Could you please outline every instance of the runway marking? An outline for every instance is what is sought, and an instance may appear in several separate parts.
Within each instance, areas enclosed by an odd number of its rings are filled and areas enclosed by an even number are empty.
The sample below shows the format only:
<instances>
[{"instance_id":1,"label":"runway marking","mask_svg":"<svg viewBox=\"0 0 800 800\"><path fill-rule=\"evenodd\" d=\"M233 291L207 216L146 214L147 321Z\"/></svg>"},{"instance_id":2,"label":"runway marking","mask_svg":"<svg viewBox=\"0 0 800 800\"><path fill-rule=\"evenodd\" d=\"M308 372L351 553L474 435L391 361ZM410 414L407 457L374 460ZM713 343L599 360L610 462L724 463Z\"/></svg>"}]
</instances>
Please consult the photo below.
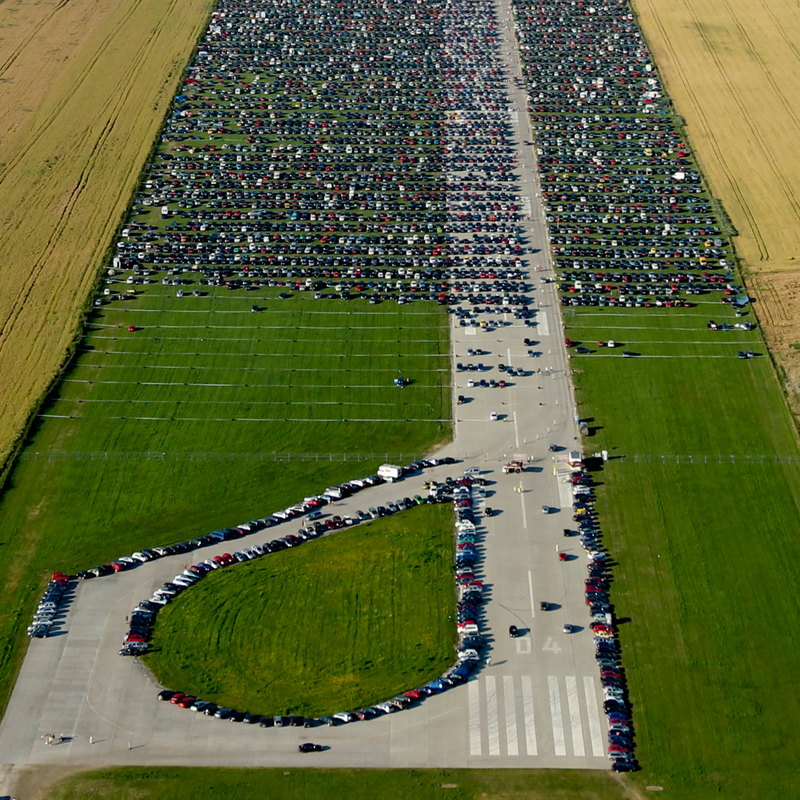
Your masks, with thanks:
<instances>
[{"instance_id":1,"label":"runway marking","mask_svg":"<svg viewBox=\"0 0 800 800\"><path fill-rule=\"evenodd\" d=\"M469 753L474 756L482 754L480 706L479 679L476 678L468 682L469 733Z\"/></svg>"},{"instance_id":2,"label":"runway marking","mask_svg":"<svg viewBox=\"0 0 800 800\"><path fill-rule=\"evenodd\" d=\"M604 749L596 695L592 677L584 677L584 689L586 701L587 713L592 750L593 755L601 758L604 754Z\"/></svg>"},{"instance_id":3,"label":"runway marking","mask_svg":"<svg viewBox=\"0 0 800 800\"><path fill-rule=\"evenodd\" d=\"M536 318L538 323L537 328L537 333L541 336L549 336L549 324L548 317L546 311L540 310L537 314Z\"/></svg>"},{"instance_id":4,"label":"runway marking","mask_svg":"<svg viewBox=\"0 0 800 800\"><path fill-rule=\"evenodd\" d=\"M542 648L543 651L558 654L561 650L560 646L554 641L553 637L547 637L547 638Z\"/></svg>"},{"instance_id":5,"label":"runway marking","mask_svg":"<svg viewBox=\"0 0 800 800\"><path fill-rule=\"evenodd\" d=\"M515 447L518 449L520 445L520 439L519 435L518 422L517 418L516 411L512 411L512 415L515 433Z\"/></svg>"},{"instance_id":6,"label":"runway marking","mask_svg":"<svg viewBox=\"0 0 800 800\"><path fill-rule=\"evenodd\" d=\"M503 676L504 702L504 706L506 729L507 755L512 756L519 755L515 699L514 694L513 676Z\"/></svg>"},{"instance_id":7,"label":"runway marking","mask_svg":"<svg viewBox=\"0 0 800 800\"><path fill-rule=\"evenodd\" d=\"M497 698L496 678L493 676L486 676L485 680L488 742L489 755L500 755L499 724Z\"/></svg>"},{"instance_id":8,"label":"runway marking","mask_svg":"<svg viewBox=\"0 0 800 800\"><path fill-rule=\"evenodd\" d=\"M467 327L462 329L465 335L470 336L476 336L477 334L477 328L469 327Z\"/></svg>"},{"instance_id":9,"label":"runway marking","mask_svg":"<svg viewBox=\"0 0 800 800\"><path fill-rule=\"evenodd\" d=\"M560 695L558 683L558 678L555 676L548 676L549 699L555 752L556 756L566 756L566 749Z\"/></svg>"},{"instance_id":10,"label":"runway marking","mask_svg":"<svg viewBox=\"0 0 800 800\"><path fill-rule=\"evenodd\" d=\"M525 729L526 743L526 748L528 756L534 756L538 754L535 730L534 710L534 706L532 684L532 680L530 676L521 676L523 707L523 716Z\"/></svg>"},{"instance_id":11,"label":"runway marking","mask_svg":"<svg viewBox=\"0 0 800 800\"><path fill-rule=\"evenodd\" d=\"M528 581L530 597L530 603L531 613L532 617L535 617L535 607L532 576L532 573L529 569L528 574Z\"/></svg>"},{"instance_id":12,"label":"runway marking","mask_svg":"<svg viewBox=\"0 0 800 800\"><path fill-rule=\"evenodd\" d=\"M520 494L520 500L521 504L522 516L523 528L527 529L528 528L526 512L525 507L525 498L524 494Z\"/></svg>"},{"instance_id":13,"label":"runway marking","mask_svg":"<svg viewBox=\"0 0 800 800\"><path fill-rule=\"evenodd\" d=\"M573 503L572 484L570 483L563 483L557 476L557 481L559 496L559 501L562 508L572 508Z\"/></svg>"},{"instance_id":14,"label":"runway marking","mask_svg":"<svg viewBox=\"0 0 800 800\"><path fill-rule=\"evenodd\" d=\"M521 637L516 639L516 650L517 654L531 654L532 648L530 637Z\"/></svg>"},{"instance_id":15,"label":"runway marking","mask_svg":"<svg viewBox=\"0 0 800 800\"><path fill-rule=\"evenodd\" d=\"M584 756L585 752L580 709L577 681L575 676L566 676L565 678L567 693L567 699L569 711L570 724L573 742L573 752L575 756Z\"/></svg>"}]
</instances>

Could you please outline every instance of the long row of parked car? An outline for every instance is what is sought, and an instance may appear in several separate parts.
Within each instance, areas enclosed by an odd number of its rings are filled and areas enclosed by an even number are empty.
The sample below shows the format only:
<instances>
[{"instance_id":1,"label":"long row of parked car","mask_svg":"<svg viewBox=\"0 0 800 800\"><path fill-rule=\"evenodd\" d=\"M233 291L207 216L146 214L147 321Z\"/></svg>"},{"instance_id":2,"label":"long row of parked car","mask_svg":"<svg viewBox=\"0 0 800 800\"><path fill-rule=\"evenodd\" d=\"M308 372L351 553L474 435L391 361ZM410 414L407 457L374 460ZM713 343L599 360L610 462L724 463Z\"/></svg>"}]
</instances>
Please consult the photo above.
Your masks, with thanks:
<instances>
[{"instance_id":1,"label":"long row of parked car","mask_svg":"<svg viewBox=\"0 0 800 800\"><path fill-rule=\"evenodd\" d=\"M47 638L56 622L56 617L63 609L63 602L72 586L70 577L60 572L56 572L51 577L34 614L32 622L27 629L28 636L32 638Z\"/></svg>"},{"instance_id":2,"label":"long row of parked car","mask_svg":"<svg viewBox=\"0 0 800 800\"><path fill-rule=\"evenodd\" d=\"M633 771L636 767L634 756L634 741L624 673L621 663L613 609L609 596L609 588L612 578L609 566L610 555L603 546L597 515L595 510L591 476L584 471L576 471L571 476L573 499L573 520L578 530L564 529L564 536L578 535L589 560L587 577L584 584L585 600L591 616L590 627L594 634L595 656L599 668L604 697L603 709L608 723L608 736L607 755L612 761L612 770L619 772Z\"/></svg>"},{"instance_id":3,"label":"long row of parked car","mask_svg":"<svg viewBox=\"0 0 800 800\"><path fill-rule=\"evenodd\" d=\"M219 529L203 536L169 545L144 549L90 569L77 571L76 577L86 580L127 570L143 563L162 557L186 553L204 547L241 538L246 535L313 513L329 503L344 499L365 488L382 484L387 481L375 473L362 479L355 479L336 486L328 487L323 493L307 497L301 502L273 513L266 517L249 521L232 528ZM398 468L401 472L399 476L413 474L425 468L455 462L452 458L440 459L432 458L413 462ZM343 518L341 527L354 521ZM339 525L326 524L326 530ZM319 526L314 526L315 530L319 531Z\"/></svg>"},{"instance_id":4,"label":"long row of parked car","mask_svg":"<svg viewBox=\"0 0 800 800\"><path fill-rule=\"evenodd\" d=\"M158 696L160 700L218 719L270 727L312 727L318 725L336 725L371 719L405 709L426 697L466 681L480 662L478 650L483 647L483 641L477 634L477 625L472 619L482 596L482 584L474 577L475 551L475 529L471 493L478 490L481 479L466 475L456 479L448 478L442 483L429 482L429 495L424 499L418 496L412 501L405 497L372 510L377 513L356 513L358 521L401 511L421 503L453 502L456 508L457 522L456 578L459 589L458 613L460 638L456 662L444 674L425 684L368 707L335 713L329 716L311 717L255 714L226 707L175 690L162 690ZM212 571L289 546L296 546L312 536L308 527L300 530L297 537L289 536L233 554L223 554L187 568L170 582L164 584L150 599L139 604L131 616L131 624L121 655L137 655L146 649L157 611L177 595ZM452 458L443 462L452 464Z\"/></svg>"}]
</instances>

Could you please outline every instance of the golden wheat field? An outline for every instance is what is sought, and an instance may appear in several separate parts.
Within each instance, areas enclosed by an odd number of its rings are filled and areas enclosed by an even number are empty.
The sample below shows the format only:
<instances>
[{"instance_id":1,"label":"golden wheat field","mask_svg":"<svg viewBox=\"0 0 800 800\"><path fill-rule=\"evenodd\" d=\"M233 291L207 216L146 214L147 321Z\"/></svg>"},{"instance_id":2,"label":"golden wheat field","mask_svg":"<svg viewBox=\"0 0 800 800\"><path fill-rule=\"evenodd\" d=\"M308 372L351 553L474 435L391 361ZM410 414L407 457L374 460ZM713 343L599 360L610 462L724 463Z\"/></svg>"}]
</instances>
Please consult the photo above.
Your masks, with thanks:
<instances>
[{"instance_id":1,"label":"golden wheat field","mask_svg":"<svg viewBox=\"0 0 800 800\"><path fill-rule=\"evenodd\" d=\"M59 368L74 337L85 301L191 52L210 9L208 0L5 0L0 21L0 388L0 466L4 461L33 408Z\"/></svg>"},{"instance_id":2,"label":"golden wheat field","mask_svg":"<svg viewBox=\"0 0 800 800\"><path fill-rule=\"evenodd\" d=\"M678 113L685 119L691 144L716 196L720 198L739 235L734 242L756 302L755 309L775 355L787 372L788 384L796 392L800 387L800 352L788 348L800 340L800 113L800 5L790 0L676 0L666 3L655 0L633 0L635 8Z\"/></svg>"}]
</instances>

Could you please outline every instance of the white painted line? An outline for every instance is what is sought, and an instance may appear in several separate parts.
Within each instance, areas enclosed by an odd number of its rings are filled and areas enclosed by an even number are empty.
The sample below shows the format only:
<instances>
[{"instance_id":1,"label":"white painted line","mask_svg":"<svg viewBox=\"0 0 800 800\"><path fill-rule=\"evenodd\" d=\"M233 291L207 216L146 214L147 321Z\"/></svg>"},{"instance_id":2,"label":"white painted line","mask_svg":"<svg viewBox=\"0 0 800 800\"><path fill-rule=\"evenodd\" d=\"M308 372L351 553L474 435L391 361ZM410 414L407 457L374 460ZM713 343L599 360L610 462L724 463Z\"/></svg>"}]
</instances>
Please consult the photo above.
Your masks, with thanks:
<instances>
[{"instance_id":1,"label":"white painted line","mask_svg":"<svg viewBox=\"0 0 800 800\"><path fill-rule=\"evenodd\" d=\"M497 698L496 680L494 676L486 676L485 680L487 721L488 743L489 755L500 755L499 724Z\"/></svg>"},{"instance_id":2,"label":"white painted line","mask_svg":"<svg viewBox=\"0 0 800 800\"><path fill-rule=\"evenodd\" d=\"M521 676L523 707L523 716L525 729L526 743L526 748L528 756L534 756L538 754L535 730L533 694L532 687L532 680L530 676Z\"/></svg>"},{"instance_id":3,"label":"white painted line","mask_svg":"<svg viewBox=\"0 0 800 800\"><path fill-rule=\"evenodd\" d=\"M552 724L553 737L556 756L566 756L566 747L558 679L556 676L548 676L549 699Z\"/></svg>"},{"instance_id":4,"label":"white painted line","mask_svg":"<svg viewBox=\"0 0 800 800\"><path fill-rule=\"evenodd\" d=\"M512 756L519 755L515 699L514 694L513 676L503 676L504 702L504 708L506 728L507 755Z\"/></svg>"},{"instance_id":5,"label":"white painted line","mask_svg":"<svg viewBox=\"0 0 800 800\"><path fill-rule=\"evenodd\" d=\"M541 336L549 336L549 323L547 313L543 310L538 310L536 318L537 322L536 331Z\"/></svg>"},{"instance_id":6,"label":"white painted line","mask_svg":"<svg viewBox=\"0 0 800 800\"><path fill-rule=\"evenodd\" d=\"M530 599L530 605L531 613L532 617L535 617L535 607L532 576L532 573L529 569L528 574L528 579Z\"/></svg>"},{"instance_id":7,"label":"white painted line","mask_svg":"<svg viewBox=\"0 0 800 800\"><path fill-rule=\"evenodd\" d=\"M527 529L528 528L526 512L525 507L525 498L524 500L525 495L521 494L520 496L522 515L523 528Z\"/></svg>"},{"instance_id":8,"label":"white painted line","mask_svg":"<svg viewBox=\"0 0 800 800\"><path fill-rule=\"evenodd\" d=\"M585 755L585 751L580 710L579 696L577 682L575 676L565 676L571 730L573 742L573 755L581 757Z\"/></svg>"},{"instance_id":9,"label":"white painted line","mask_svg":"<svg viewBox=\"0 0 800 800\"><path fill-rule=\"evenodd\" d=\"M572 508L573 503L572 484L570 483L565 483L561 481L561 476L557 476L557 481L559 496L559 500L561 508Z\"/></svg>"},{"instance_id":10,"label":"white painted line","mask_svg":"<svg viewBox=\"0 0 800 800\"><path fill-rule=\"evenodd\" d=\"M481 729L480 718L480 702L479 681L476 677L468 682L469 731L469 751L471 756L482 755Z\"/></svg>"},{"instance_id":11,"label":"white painted line","mask_svg":"<svg viewBox=\"0 0 800 800\"><path fill-rule=\"evenodd\" d=\"M520 445L520 441L518 423L516 411L512 411L512 416L514 425L515 437L515 448L519 449Z\"/></svg>"},{"instance_id":12,"label":"white painted line","mask_svg":"<svg viewBox=\"0 0 800 800\"><path fill-rule=\"evenodd\" d=\"M584 677L584 687L592 750L593 755L597 757L601 757L605 754L604 750L602 734L598 710L596 693L592 677Z\"/></svg>"}]
</instances>

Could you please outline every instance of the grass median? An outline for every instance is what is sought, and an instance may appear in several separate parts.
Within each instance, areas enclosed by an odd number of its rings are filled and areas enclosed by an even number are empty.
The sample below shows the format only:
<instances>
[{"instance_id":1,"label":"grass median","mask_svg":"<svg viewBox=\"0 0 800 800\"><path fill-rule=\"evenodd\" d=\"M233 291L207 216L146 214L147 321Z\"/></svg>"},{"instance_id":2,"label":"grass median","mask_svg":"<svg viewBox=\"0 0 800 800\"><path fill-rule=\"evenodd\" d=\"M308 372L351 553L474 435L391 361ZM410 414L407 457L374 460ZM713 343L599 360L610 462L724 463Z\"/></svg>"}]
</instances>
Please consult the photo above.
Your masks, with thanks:
<instances>
[{"instance_id":1,"label":"grass median","mask_svg":"<svg viewBox=\"0 0 800 800\"><path fill-rule=\"evenodd\" d=\"M559 770L366 770L206 769L201 772L187 768L127 768L86 773L64 780L47 795L54 800L68 799L134 797L144 800L179 800L217 797L224 793L241 800L269 797L273 800L305 800L312 797L346 797L356 800L379 797L389 800L406 800L411 797L423 800L506 800L523 797L529 800L617 800L630 797L624 785L608 773Z\"/></svg>"},{"instance_id":2,"label":"grass median","mask_svg":"<svg viewBox=\"0 0 800 800\"><path fill-rule=\"evenodd\" d=\"M162 684L219 704L264 715L285 714L316 716L367 706L436 678L454 661L455 651L452 509L450 505L418 506L398 515L343 530L309 544L213 574L159 613L153 642L155 651L145 659Z\"/></svg>"}]
</instances>

